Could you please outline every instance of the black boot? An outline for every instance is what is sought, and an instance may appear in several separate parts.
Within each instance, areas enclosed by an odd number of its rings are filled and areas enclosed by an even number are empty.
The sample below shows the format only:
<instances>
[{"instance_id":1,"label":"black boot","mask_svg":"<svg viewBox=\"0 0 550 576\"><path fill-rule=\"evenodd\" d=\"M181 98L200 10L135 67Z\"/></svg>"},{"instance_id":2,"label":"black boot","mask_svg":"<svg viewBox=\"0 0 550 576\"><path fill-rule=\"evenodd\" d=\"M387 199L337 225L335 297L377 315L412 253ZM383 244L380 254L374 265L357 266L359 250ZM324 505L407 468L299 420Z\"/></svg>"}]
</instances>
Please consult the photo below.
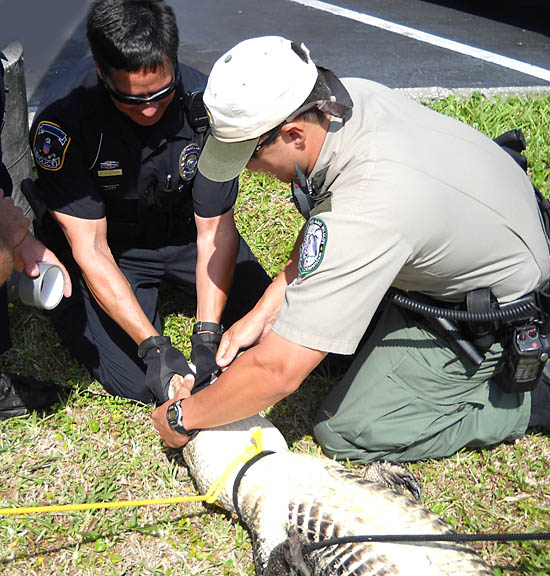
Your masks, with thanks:
<instances>
[{"instance_id":1,"label":"black boot","mask_svg":"<svg viewBox=\"0 0 550 576\"><path fill-rule=\"evenodd\" d=\"M35 410L43 410L67 396L67 388L54 383L50 381L38 381L32 378L11 373L0 373L0 419L6 419L27 414Z\"/></svg>"}]
</instances>

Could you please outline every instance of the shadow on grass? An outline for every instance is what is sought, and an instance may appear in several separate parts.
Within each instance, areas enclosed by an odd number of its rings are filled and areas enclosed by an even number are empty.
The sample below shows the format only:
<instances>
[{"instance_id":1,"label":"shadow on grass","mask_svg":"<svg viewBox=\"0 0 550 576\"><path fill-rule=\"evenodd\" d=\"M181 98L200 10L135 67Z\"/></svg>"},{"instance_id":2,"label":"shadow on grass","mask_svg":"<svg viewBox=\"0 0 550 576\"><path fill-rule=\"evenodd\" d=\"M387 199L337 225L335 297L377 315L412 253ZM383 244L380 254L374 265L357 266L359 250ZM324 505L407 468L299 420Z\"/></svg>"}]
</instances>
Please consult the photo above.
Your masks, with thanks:
<instances>
[{"instance_id":1,"label":"shadow on grass","mask_svg":"<svg viewBox=\"0 0 550 576\"><path fill-rule=\"evenodd\" d=\"M185 514L158 522L141 526L127 527L120 529L116 527L112 529L99 531L85 532L81 533L83 539L73 542L69 542L50 548L40 548L33 552L22 554L16 554L14 558L0 558L0 566L5 566L10 564L15 561L29 560L43 556L52 555L64 551L68 551L74 548L79 548L85 545L94 543L107 538L119 538L124 535L135 533L141 534L149 537L162 538L158 533L163 527L171 525L187 519L200 518L203 514L201 511L196 513Z\"/></svg>"},{"instance_id":2,"label":"shadow on grass","mask_svg":"<svg viewBox=\"0 0 550 576\"><path fill-rule=\"evenodd\" d=\"M158 301L159 315L164 323L165 318L173 314L182 315L189 318L194 318L196 309L196 299L195 297L185 293L174 285L167 282L162 282L159 288Z\"/></svg>"},{"instance_id":3,"label":"shadow on grass","mask_svg":"<svg viewBox=\"0 0 550 576\"><path fill-rule=\"evenodd\" d=\"M281 432L290 446L306 437L311 437L316 414L325 396L330 390L343 376L351 364L354 357L329 354L314 370L302 384L296 392L277 403L269 412L268 417Z\"/></svg>"}]
</instances>

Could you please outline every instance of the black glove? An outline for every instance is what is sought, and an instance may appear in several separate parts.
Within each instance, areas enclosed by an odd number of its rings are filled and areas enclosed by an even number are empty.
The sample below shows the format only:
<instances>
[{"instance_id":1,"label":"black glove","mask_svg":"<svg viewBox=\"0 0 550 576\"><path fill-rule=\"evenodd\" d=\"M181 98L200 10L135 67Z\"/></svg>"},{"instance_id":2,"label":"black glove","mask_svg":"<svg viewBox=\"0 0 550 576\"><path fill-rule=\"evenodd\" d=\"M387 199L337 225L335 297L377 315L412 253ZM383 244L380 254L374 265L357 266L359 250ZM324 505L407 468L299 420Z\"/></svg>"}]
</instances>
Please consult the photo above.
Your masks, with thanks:
<instances>
[{"instance_id":1,"label":"black glove","mask_svg":"<svg viewBox=\"0 0 550 576\"><path fill-rule=\"evenodd\" d=\"M164 402L171 398L169 392L171 378L176 374L183 376L193 374L182 352L171 346L171 341L169 337L163 336L152 336L143 341L138 348L138 356L143 360L147 367L145 379L145 383L158 400Z\"/></svg>"},{"instance_id":2,"label":"black glove","mask_svg":"<svg viewBox=\"0 0 550 576\"><path fill-rule=\"evenodd\" d=\"M193 328L193 334L190 339L192 344L191 361L196 367L195 385L193 389L193 393L202 387L210 384L213 375L216 376L221 372L216 362L216 354L222 337L223 327L219 324L208 322L197 322Z\"/></svg>"}]
</instances>

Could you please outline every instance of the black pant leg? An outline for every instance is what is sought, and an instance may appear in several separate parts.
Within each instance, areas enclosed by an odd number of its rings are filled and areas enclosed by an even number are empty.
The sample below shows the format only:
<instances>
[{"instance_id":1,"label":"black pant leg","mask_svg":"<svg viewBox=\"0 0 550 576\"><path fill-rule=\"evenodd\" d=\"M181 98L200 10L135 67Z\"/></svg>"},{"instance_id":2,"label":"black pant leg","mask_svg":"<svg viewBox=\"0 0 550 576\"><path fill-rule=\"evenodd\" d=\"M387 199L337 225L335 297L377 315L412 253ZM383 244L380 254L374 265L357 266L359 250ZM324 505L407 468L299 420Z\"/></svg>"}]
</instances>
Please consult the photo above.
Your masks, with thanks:
<instances>
[{"instance_id":1,"label":"black pant leg","mask_svg":"<svg viewBox=\"0 0 550 576\"><path fill-rule=\"evenodd\" d=\"M73 285L73 294L70 299L64 299L60 305L52 311L52 321L63 342L71 352L101 384L111 394L151 403L155 399L145 384L145 366L137 355L137 344L100 307L86 285L78 268L75 264L69 268ZM160 332L161 327L157 309L158 289L157 266L149 261L148 257L154 257L154 251L136 251L138 256L128 259L120 257L119 267L128 280L142 309L156 329ZM151 266L155 269L151 273Z\"/></svg>"},{"instance_id":2,"label":"black pant leg","mask_svg":"<svg viewBox=\"0 0 550 576\"><path fill-rule=\"evenodd\" d=\"M147 402L153 401L153 395L145 386L145 366L137 356L137 345L99 306L90 292L73 257L69 245L59 227L48 214L41 223L35 223L36 236L57 255L70 273L74 293L69 299L63 298L60 304L51 313L52 323L64 344L70 351L102 385L111 394ZM133 289L142 281L141 276L147 277L147 258L155 258L155 251L136 251L135 258L129 250L129 261L136 261L136 266L130 266L129 281ZM137 295L138 301L155 327L160 330L160 322L156 313L157 287L152 285L150 290L141 291ZM119 263L123 272L125 258L119 257ZM148 277L144 282L149 283Z\"/></svg>"},{"instance_id":3,"label":"black pant leg","mask_svg":"<svg viewBox=\"0 0 550 576\"><path fill-rule=\"evenodd\" d=\"M227 304L223 314L222 320L223 324L226 328L230 326L249 312L256 304L272 281L268 275L260 264L243 238L239 236L239 245L233 281L228 297Z\"/></svg>"},{"instance_id":4,"label":"black pant leg","mask_svg":"<svg viewBox=\"0 0 550 576\"><path fill-rule=\"evenodd\" d=\"M145 385L145 367L137 355L137 346L129 336L101 309L85 285L80 291L84 292L76 297L72 302L68 302L52 314L52 322L61 339L70 351L88 370L110 394L130 398L144 402L150 402L155 399ZM73 290L76 283L73 278Z\"/></svg>"},{"instance_id":5,"label":"black pant leg","mask_svg":"<svg viewBox=\"0 0 550 576\"><path fill-rule=\"evenodd\" d=\"M272 281L260 264L243 238L239 236L239 244L233 281L222 318L222 323L226 328L242 317L254 307ZM197 247L194 242L186 245L165 247L161 249L166 263L166 278L186 294L196 299L196 271Z\"/></svg>"}]
</instances>

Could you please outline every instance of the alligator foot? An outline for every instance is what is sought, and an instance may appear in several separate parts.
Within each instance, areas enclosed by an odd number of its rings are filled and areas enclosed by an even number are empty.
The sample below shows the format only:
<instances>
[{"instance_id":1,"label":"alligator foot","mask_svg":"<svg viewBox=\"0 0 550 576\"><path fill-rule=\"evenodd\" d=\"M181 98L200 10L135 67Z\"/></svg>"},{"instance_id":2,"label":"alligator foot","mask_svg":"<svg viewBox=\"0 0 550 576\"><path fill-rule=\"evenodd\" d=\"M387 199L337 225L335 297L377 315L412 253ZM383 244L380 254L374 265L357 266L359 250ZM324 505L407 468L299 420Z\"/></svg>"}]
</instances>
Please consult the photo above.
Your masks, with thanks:
<instances>
[{"instance_id":1,"label":"alligator foot","mask_svg":"<svg viewBox=\"0 0 550 576\"><path fill-rule=\"evenodd\" d=\"M304 560L298 533L295 528L290 528L288 539L276 546L271 552L265 572L263 576L311 576L311 573Z\"/></svg>"},{"instance_id":2,"label":"alligator foot","mask_svg":"<svg viewBox=\"0 0 550 576\"><path fill-rule=\"evenodd\" d=\"M404 494L412 496L416 501L420 501L421 493L421 487L419 482L413 474L403 466L386 460L375 461L361 471L357 470L358 474L367 480L392 489Z\"/></svg>"}]
</instances>

